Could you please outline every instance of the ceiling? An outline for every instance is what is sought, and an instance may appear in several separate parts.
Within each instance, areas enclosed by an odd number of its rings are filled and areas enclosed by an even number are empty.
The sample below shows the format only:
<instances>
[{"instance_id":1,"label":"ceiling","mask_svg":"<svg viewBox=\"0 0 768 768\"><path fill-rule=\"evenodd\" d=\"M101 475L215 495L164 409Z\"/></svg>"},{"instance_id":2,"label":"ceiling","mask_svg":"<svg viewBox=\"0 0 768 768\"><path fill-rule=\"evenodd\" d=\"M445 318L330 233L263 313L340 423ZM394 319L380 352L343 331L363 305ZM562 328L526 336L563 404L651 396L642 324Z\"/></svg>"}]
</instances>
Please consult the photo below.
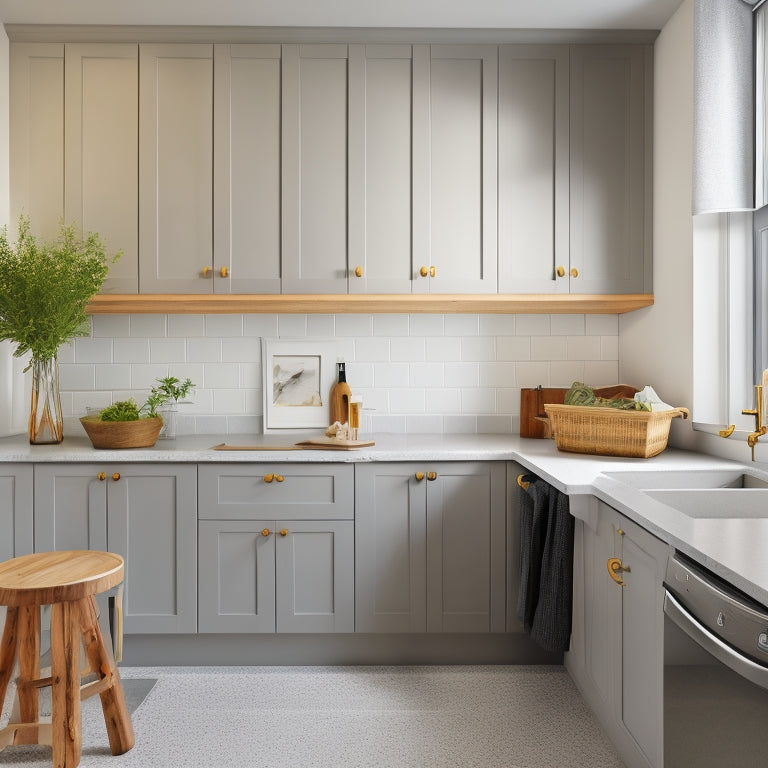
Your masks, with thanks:
<instances>
[{"instance_id":1,"label":"ceiling","mask_svg":"<svg viewBox=\"0 0 768 768\"><path fill-rule=\"evenodd\" d=\"M525 29L661 29L683 0L0 0L0 22L16 24L77 24L248 26L488 28Z\"/></svg>"}]
</instances>

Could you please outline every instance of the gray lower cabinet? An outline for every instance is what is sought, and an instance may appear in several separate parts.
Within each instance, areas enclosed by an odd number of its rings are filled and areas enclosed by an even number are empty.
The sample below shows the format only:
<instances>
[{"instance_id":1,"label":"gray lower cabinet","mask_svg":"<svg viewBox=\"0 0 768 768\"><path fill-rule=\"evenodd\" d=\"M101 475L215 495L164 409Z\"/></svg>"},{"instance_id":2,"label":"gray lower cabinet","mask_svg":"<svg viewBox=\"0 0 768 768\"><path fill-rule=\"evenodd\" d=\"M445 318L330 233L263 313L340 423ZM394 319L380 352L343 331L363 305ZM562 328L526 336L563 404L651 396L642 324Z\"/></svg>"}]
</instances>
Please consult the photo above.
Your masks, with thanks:
<instances>
[{"instance_id":1,"label":"gray lower cabinet","mask_svg":"<svg viewBox=\"0 0 768 768\"><path fill-rule=\"evenodd\" d=\"M35 551L74 549L97 549L113 551L125 558L125 580L124 609L126 633L194 633L197 628L196 537L197 503L194 465L144 463L140 464L36 464L34 474Z\"/></svg>"},{"instance_id":2,"label":"gray lower cabinet","mask_svg":"<svg viewBox=\"0 0 768 768\"><path fill-rule=\"evenodd\" d=\"M353 506L354 466L346 464L276 464L203 465L199 467L199 632L255 633L260 632L316 633L349 632L354 631L354 510Z\"/></svg>"},{"instance_id":3,"label":"gray lower cabinet","mask_svg":"<svg viewBox=\"0 0 768 768\"><path fill-rule=\"evenodd\" d=\"M31 464L0 464L0 562L25 554L33 552L33 471Z\"/></svg>"},{"instance_id":4,"label":"gray lower cabinet","mask_svg":"<svg viewBox=\"0 0 768 768\"><path fill-rule=\"evenodd\" d=\"M505 464L501 462L439 462L431 463L374 463L355 466L355 629L359 632L501 632L505 631Z\"/></svg>"},{"instance_id":5,"label":"gray lower cabinet","mask_svg":"<svg viewBox=\"0 0 768 768\"><path fill-rule=\"evenodd\" d=\"M575 529L572 646L565 659L566 667L629 768L661 768L663 761L663 580L669 547L601 501L598 505L595 525L577 519ZM617 559L620 565L616 576L623 584L613 580L607 564Z\"/></svg>"}]
</instances>

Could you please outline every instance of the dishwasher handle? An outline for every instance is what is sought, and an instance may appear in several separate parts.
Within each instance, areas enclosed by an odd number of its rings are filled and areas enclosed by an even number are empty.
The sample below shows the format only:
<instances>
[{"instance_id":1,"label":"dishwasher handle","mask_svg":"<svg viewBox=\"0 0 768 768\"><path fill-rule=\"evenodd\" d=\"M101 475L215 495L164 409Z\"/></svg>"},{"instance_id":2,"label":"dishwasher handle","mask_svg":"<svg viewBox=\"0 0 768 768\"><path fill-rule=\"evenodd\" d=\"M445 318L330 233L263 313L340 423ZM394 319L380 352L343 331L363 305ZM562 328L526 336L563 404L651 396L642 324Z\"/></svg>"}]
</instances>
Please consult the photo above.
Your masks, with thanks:
<instances>
[{"instance_id":1,"label":"dishwasher handle","mask_svg":"<svg viewBox=\"0 0 768 768\"><path fill-rule=\"evenodd\" d=\"M664 614L702 648L739 675L764 689L768 690L768 668L741 654L714 634L694 617L669 591L665 589L664 600Z\"/></svg>"}]
</instances>

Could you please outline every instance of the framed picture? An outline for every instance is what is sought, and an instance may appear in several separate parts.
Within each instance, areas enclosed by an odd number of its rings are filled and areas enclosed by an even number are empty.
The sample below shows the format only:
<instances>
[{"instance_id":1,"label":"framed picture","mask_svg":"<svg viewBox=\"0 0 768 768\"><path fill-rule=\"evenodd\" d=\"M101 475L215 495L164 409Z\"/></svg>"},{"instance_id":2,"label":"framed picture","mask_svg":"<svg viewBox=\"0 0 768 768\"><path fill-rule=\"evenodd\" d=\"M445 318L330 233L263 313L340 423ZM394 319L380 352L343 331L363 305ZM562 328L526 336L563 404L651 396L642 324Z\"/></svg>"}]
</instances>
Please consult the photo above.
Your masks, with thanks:
<instances>
[{"instance_id":1,"label":"framed picture","mask_svg":"<svg viewBox=\"0 0 768 768\"><path fill-rule=\"evenodd\" d=\"M264 434L288 430L324 429L329 426L329 411L328 402L330 391L336 375L337 347L333 341L262 339L263 396Z\"/></svg>"}]
</instances>

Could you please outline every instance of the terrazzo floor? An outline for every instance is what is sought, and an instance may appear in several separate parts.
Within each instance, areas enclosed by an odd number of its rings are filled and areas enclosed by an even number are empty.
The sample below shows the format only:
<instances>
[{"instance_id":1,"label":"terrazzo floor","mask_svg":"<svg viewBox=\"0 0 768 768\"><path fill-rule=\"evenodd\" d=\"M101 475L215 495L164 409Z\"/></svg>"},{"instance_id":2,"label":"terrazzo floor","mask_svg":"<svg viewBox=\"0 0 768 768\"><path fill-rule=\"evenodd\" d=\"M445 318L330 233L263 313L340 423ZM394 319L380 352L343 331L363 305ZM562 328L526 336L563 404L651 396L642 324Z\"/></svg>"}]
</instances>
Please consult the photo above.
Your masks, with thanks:
<instances>
[{"instance_id":1,"label":"terrazzo floor","mask_svg":"<svg viewBox=\"0 0 768 768\"><path fill-rule=\"evenodd\" d=\"M416 666L412 667L125 667L120 670L124 680L157 678L157 682L132 715L137 745L123 756L111 757L97 696L83 703L83 768L345 768L481 768L623 768L623 764L599 728L563 667L555 666ZM0 765L51 766L50 747L8 747L0 753Z\"/></svg>"}]
</instances>

